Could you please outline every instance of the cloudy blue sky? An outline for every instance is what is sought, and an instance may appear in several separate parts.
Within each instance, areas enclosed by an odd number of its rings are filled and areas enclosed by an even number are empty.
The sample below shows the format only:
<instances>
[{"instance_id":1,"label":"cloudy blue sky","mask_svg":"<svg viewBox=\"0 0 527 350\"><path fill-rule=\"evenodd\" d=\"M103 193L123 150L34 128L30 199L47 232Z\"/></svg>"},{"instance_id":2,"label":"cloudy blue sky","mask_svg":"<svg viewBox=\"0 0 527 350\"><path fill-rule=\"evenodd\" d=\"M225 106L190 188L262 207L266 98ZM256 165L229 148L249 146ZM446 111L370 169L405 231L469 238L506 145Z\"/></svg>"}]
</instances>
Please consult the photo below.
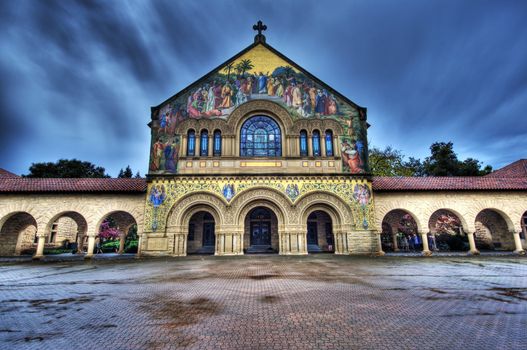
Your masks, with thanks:
<instances>
[{"instance_id":1,"label":"cloudy blue sky","mask_svg":"<svg viewBox=\"0 0 527 350\"><path fill-rule=\"evenodd\" d=\"M7 0L0 3L0 167L24 175L32 162L55 161L61 158L78 158L104 166L112 177L126 164L144 174L148 165L150 107L158 104L253 42L252 25L260 18L267 24L267 42L337 90L368 110L370 144L378 147L393 146L407 155L423 158L429 154L429 145L436 141L452 141L460 158L474 157L497 168L527 155L527 0L446 0L262 1L127 1Z\"/></svg>"}]
</instances>

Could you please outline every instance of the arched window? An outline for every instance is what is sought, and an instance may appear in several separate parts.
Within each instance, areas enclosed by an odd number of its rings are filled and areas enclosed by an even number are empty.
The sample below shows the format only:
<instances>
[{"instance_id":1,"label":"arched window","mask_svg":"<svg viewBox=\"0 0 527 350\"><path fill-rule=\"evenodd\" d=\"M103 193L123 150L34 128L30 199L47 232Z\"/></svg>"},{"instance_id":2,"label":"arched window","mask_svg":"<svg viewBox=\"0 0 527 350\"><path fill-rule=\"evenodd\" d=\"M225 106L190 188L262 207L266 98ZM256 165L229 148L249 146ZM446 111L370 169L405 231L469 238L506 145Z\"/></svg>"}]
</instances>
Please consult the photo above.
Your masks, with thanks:
<instances>
[{"instance_id":1,"label":"arched window","mask_svg":"<svg viewBox=\"0 0 527 350\"><path fill-rule=\"evenodd\" d=\"M313 156L321 156L320 137L320 133L318 130L314 130L316 131L313 131L312 140Z\"/></svg>"},{"instance_id":2,"label":"arched window","mask_svg":"<svg viewBox=\"0 0 527 350\"><path fill-rule=\"evenodd\" d=\"M189 130L187 136L187 156L194 156L195 154L195 148L196 144L195 135L195 131L193 130Z\"/></svg>"},{"instance_id":3,"label":"arched window","mask_svg":"<svg viewBox=\"0 0 527 350\"><path fill-rule=\"evenodd\" d=\"M281 156L281 133L280 128L276 122L270 117L262 115L258 115L252 117L245 121L241 128L240 149L240 156L245 157L277 157Z\"/></svg>"},{"instance_id":4,"label":"arched window","mask_svg":"<svg viewBox=\"0 0 527 350\"><path fill-rule=\"evenodd\" d=\"M331 130L326 130L325 135L325 139L326 155L327 157L331 157L334 156L333 147L333 134Z\"/></svg>"},{"instance_id":5,"label":"arched window","mask_svg":"<svg viewBox=\"0 0 527 350\"><path fill-rule=\"evenodd\" d=\"M207 130L203 130L201 131L200 148L200 156L208 156L208 132Z\"/></svg>"},{"instance_id":6,"label":"arched window","mask_svg":"<svg viewBox=\"0 0 527 350\"><path fill-rule=\"evenodd\" d=\"M300 133L300 156L304 157L309 155L308 154L307 135L307 131L305 130L301 130Z\"/></svg>"},{"instance_id":7,"label":"arched window","mask_svg":"<svg viewBox=\"0 0 527 350\"><path fill-rule=\"evenodd\" d=\"M221 148L222 144L221 131L219 130L215 130L217 131L214 131L213 154L215 156L221 156Z\"/></svg>"}]
</instances>

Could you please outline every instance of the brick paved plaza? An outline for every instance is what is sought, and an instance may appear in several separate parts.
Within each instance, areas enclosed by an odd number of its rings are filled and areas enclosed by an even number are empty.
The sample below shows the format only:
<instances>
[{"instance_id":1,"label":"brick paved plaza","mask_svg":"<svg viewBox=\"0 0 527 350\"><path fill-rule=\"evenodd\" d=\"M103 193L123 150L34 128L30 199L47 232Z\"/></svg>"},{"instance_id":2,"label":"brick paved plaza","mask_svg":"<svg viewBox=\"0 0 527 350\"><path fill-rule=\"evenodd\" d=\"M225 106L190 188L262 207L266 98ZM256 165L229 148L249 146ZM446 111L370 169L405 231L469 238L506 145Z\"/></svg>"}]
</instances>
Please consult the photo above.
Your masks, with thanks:
<instances>
[{"instance_id":1,"label":"brick paved plaza","mask_svg":"<svg viewBox=\"0 0 527 350\"><path fill-rule=\"evenodd\" d=\"M264 256L223 257L198 256L176 259L156 260L7 264L0 266L0 349L157 349L200 348L221 349L479 349L487 348L516 349L527 348L527 259L520 257L363 258L326 255L300 257Z\"/></svg>"}]
</instances>

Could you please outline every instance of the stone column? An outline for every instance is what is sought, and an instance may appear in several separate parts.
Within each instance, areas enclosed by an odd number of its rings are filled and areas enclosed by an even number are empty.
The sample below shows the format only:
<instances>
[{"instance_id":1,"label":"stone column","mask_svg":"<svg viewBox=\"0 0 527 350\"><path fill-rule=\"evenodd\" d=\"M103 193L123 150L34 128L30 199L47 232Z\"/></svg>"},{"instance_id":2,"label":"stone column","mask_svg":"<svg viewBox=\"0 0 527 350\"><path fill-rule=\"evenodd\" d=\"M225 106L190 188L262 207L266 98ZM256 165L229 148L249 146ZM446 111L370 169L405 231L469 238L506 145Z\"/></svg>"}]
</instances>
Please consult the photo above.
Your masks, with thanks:
<instances>
[{"instance_id":1,"label":"stone column","mask_svg":"<svg viewBox=\"0 0 527 350\"><path fill-rule=\"evenodd\" d=\"M320 147L321 157L325 157L327 156L326 153L325 136L326 135L320 135Z\"/></svg>"},{"instance_id":2,"label":"stone column","mask_svg":"<svg viewBox=\"0 0 527 350\"><path fill-rule=\"evenodd\" d=\"M523 249L520 237L520 233L518 232L513 232L513 235L515 244L515 248L514 253L522 255L524 255L527 253Z\"/></svg>"},{"instance_id":3,"label":"stone column","mask_svg":"<svg viewBox=\"0 0 527 350\"><path fill-rule=\"evenodd\" d=\"M213 135L209 134L208 143L208 156L211 157L213 156L213 147L214 149Z\"/></svg>"},{"instance_id":4,"label":"stone column","mask_svg":"<svg viewBox=\"0 0 527 350\"><path fill-rule=\"evenodd\" d=\"M468 238L470 247L469 254L475 255L479 255L480 253L477 249L475 244L474 233L467 233Z\"/></svg>"},{"instance_id":5,"label":"stone column","mask_svg":"<svg viewBox=\"0 0 527 350\"><path fill-rule=\"evenodd\" d=\"M308 157L313 157L312 139L312 135L308 133L307 140L308 153Z\"/></svg>"},{"instance_id":6,"label":"stone column","mask_svg":"<svg viewBox=\"0 0 527 350\"><path fill-rule=\"evenodd\" d=\"M187 254L187 235L182 233L175 233L173 236L173 241L174 241L173 245L174 249L173 254L175 256L186 256Z\"/></svg>"},{"instance_id":7,"label":"stone column","mask_svg":"<svg viewBox=\"0 0 527 350\"><path fill-rule=\"evenodd\" d=\"M43 235L38 235L37 249L35 254L33 257L33 259L40 259L44 258L44 249L46 237Z\"/></svg>"},{"instance_id":8,"label":"stone column","mask_svg":"<svg viewBox=\"0 0 527 350\"><path fill-rule=\"evenodd\" d=\"M195 146L194 153L193 157L200 157L201 153L201 145L200 147L201 141L201 135L197 133L195 135Z\"/></svg>"},{"instance_id":9,"label":"stone column","mask_svg":"<svg viewBox=\"0 0 527 350\"><path fill-rule=\"evenodd\" d=\"M334 151L334 157L340 157L341 155L341 148L339 143L338 136L336 135L334 135L333 143Z\"/></svg>"},{"instance_id":10,"label":"stone column","mask_svg":"<svg viewBox=\"0 0 527 350\"><path fill-rule=\"evenodd\" d=\"M380 233L375 236L377 236L377 240L378 244L377 251L375 255L380 256L384 256L385 254L386 253L382 250L382 246L381 233Z\"/></svg>"},{"instance_id":11,"label":"stone column","mask_svg":"<svg viewBox=\"0 0 527 350\"><path fill-rule=\"evenodd\" d=\"M243 240L243 232L224 233L226 232L217 232L216 235L216 243L217 241L215 255L224 255L228 256L233 255L243 255L243 250L242 246Z\"/></svg>"},{"instance_id":12,"label":"stone column","mask_svg":"<svg viewBox=\"0 0 527 350\"><path fill-rule=\"evenodd\" d=\"M137 258L141 257L142 245L144 241L143 236L143 234L139 234L138 232L138 246L137 250L136 257Z\"/></svg>"},{"instance_id":13,"label":"stone column","mask_svg":"<svg viewBox=\"0 0 527 350\"><path fill-rule=\"evenodd\" d=\"M120 239L120 243L119 247L118 254L123 254L124 250L126 235L125 236L124 232L121 232L119 239Z\"/></svg>"},{"instance_id":14,"label":"stone column","mask_svg":"<svg viewBox=\"0 0 527 350\"><path fill-rule=\"evenodd\" d=\"M187 135L185 134L186 135L182 135L180 139L181 144L180 145L180 152L179 157L185 157L187 154Z\"/></svg>"},{"instance_id":15,"label":"stone column","mask_svg":"<svg viewBox=\"0 0 527 350\"><path fill-rule=\"evenodd\" d=\"M280 250L279 255L308 255L307 246L306 233L297 231L285 231L283 232L279 232L279 236L281 239Z\"/></svg>"},{"instance_id":16,"label":"stone column","mask_svg":"<svg viewBox=\"0 0 527 350\"><path fill-rule=\"evenodd\" d=\"M392 233L393 248L394 252L398 252L399 250L398 244L397 233Z\"/></svg>"},{"instance_id":17,"label":"stone column","mask_svg":"<svg viewBox=\"0 0 527 350\"><path fill-rule=\"evenodd\" d=\"M429 248L428 239L427 233L425 232L423 233L421 233L421 237L423 244L423 249L422 253L424 256L428 256L432 255L432 253Z\"/></svg>"},{"instance_id":18,"label":"stone column","mask_svg":"<svg viewBox=\"0 0 527 350\"><path fill-rule=\"evenodd\" d=\"M93 253L95 245L95 235L88 235L88 245L87 252L85 256L85 258L89 258L93 257Z\"/></svg>"}]
</instances>

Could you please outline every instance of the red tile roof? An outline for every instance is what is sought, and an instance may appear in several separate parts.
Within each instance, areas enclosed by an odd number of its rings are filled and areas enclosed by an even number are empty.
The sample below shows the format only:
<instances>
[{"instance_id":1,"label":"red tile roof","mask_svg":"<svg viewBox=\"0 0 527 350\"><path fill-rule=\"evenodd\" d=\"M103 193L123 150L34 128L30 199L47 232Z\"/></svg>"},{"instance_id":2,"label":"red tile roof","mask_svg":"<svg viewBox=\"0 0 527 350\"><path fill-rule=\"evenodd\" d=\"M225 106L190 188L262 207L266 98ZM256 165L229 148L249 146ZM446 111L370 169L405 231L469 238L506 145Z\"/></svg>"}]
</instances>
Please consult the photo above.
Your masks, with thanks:
<instances>
[{"instance_id":1,"label":"red tile roof","mask_svg":"<svg viewBox=\"0 0 527 350\"><path fill-rule=\"evenodd\" d=\"M485 176L486 177L527 177L527 159L521 159L514 162Z\"/></svg>"},{"instance_id":2,"label":"red tile roof","mask_svg":"<svg viewBox=\"0 0 527 350\"><path fill-rule=\"evenodd\" d=\"M0 179L7 178L19 178L19 176L4 169L0 168Z\"/></svg>"},{"instance_id":3,"label":"red tile roof","mask_svg":"<svg viewBox=\"0 0 527 350\"><path fill-rule=\"evenodd\" d=\"M117 193L142 193L146 192L147 186L145 179L127 178L20 178L8 178L0 177L0 193L40 192L46 192L67 193L71 192L96 193L108 192Z\"/></svg>"},{"instance_id":4,"label":"red tile roof","mask_svg":"<svg viewBox=\"0 0 527 350\"><path fill-rule=\"evenodd\" d=\"M498 190L527 190L527 177L519 178L479 177L373 177L373 191L447 191L454 190L458 191L469 190L485 190L489 191Z\"/></svg>"}]
</instances>

